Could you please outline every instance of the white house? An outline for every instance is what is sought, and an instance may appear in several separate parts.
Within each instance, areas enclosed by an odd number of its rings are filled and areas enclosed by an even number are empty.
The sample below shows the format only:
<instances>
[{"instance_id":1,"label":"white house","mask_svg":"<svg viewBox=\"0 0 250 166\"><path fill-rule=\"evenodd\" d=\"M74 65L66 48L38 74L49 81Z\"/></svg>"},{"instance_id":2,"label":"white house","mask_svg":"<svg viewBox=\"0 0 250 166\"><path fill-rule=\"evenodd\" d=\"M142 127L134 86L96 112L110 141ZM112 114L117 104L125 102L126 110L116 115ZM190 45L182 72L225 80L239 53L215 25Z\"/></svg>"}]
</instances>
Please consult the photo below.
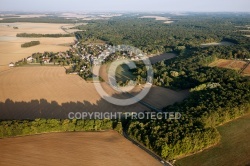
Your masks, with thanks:
<instances>
[{"instance_id":1,"label":"white house","mask_svg":"<svg viewBox=\"0 0 250 166\"><path fill-rule=\"evenodd\" d=\"M50 58L43 58L43 62L45 63L49 63L50 62Z\"/></svg>"},{"instance_id":2,"label":"white house","mask_svg":"<svg viewBox=\"0 0 250 166\"><path fill-rule=\"evenodd\" d=\"M32 62L33 61L33 57L32 56L28 56L30 57L27 57L27 62Z\"/></svg>"},{"instance_id":3,"label":"white house","mask_svg":"<svg viewBox=\"0 0 250 166\"><path fill-rule=\"evenodd\" d=\"M12 61L9 65L9 67L14 67L15 65Z\"/></svg>"}]
</instances>

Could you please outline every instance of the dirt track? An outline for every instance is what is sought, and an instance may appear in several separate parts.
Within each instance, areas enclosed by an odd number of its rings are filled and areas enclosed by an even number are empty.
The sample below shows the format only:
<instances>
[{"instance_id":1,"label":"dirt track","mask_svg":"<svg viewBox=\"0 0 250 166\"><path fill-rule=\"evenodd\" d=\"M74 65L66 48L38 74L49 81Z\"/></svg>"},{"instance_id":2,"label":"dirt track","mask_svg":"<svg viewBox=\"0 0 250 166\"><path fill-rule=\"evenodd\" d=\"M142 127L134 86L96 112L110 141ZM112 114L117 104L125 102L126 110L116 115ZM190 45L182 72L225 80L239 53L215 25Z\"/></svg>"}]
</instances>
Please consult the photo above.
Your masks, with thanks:
<instances>
[{"instance_id":1,"label":"dirt track","mask_svg":"<svg viewBox=\"0 0 250 166\"><path fill-rule=\"evenodd\" d=\"M74 165L97 166L101 165L106 166L116 165L123 166L156 166L161 165L158 161L114 131L109 131L107 132L88 132L66 133L53 133L40 135L12 138L0 139L1 154L0 159L0 165L10 166L19 165L68 165Z\"/></svg>"}]
</instances>

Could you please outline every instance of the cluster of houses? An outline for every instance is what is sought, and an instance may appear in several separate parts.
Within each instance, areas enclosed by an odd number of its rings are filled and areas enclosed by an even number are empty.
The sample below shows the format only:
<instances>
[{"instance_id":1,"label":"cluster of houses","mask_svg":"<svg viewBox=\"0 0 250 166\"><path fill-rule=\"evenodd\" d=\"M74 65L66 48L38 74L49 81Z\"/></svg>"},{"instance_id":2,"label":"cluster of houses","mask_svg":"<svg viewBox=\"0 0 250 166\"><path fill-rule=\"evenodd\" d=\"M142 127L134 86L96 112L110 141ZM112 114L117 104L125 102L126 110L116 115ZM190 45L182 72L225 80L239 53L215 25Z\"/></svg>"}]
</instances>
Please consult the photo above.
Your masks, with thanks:
<instances>
[{"instance_id":1,"label":"cluster of houses","mask_svg":"<svg viewBox=\"0 0 250 166\"><path fill-rule=\"evenodd\" d=\"M144 55L141 51L133 47L124 45L112 46L107 44L101 45L96 45L90 44L86 45L82 44L81 46L79 42L77 42L66 52L60 52L55 55L58 59L63 58L68 59L72 58L73 54L75 56L80 56L81 59L90 62L91 65L98 65L102 64L105 60L109 59L113 61L114 60L125 59L138 60L143 59ZM43 53L39 58L39 62L37 62L37 58L34 56L30 56L26 58L28 64L29 63L37 63L41 62L45 64L51 63L51 58L50 56L46 56L45 52L44 54ZM8 67L12 67L15 66L15 63L11 62ZM119 56L110 56L115 54L116 52L120 52ZM85 70L84 66L81 70Z\"/></svg>"},{"instance_id":2,"label":"cluster of houses","mask_svg":"<svg viewBox=\"0 0 250 166\"><path fill-rule=\"evenodd\" d=\"M54 56L56 56L56 57L60 58L64 58L68 59L72 57L67 53L65 52L60 52Z\"/></svg>"},{"instance_id":3,"label":"cluster of houses","mask_svg":"<svg viewBox=\"0 0 250 166\"><path fill-rule=\"evenodd\" d=\"M107 44L102 46L98 45L93 45L91 44L87 45L87 48L83 46L77 46L78 43L74 45L73 48L77 48L80 49L80 53L79 54L81 57L81 59L89 61L92 65L99 65L103 62L109 57L116 52L122 52L122 54L121 56L117 56L114 60L124 59L128 58L132 60L138 60L143 58L144 56L144 54L139 50L130 46L121 45L115 46L107 45ZM97 55L91 54L89 50L95 50ZM87 49L88 48L90 49Z\"/></svg>"},{"instance_id":4,"label":"cluster of houses","mask_svg":"<svg viewBox=\"0 0 250 166\"><path fill-rule=\"evenodd\" d=\"M46 63L50 63L51 59L51 58L44 56L43 56L41 60L42 62L46 64ZM31 56L28 56L30 57L27 57L27 61L28 63L32 63L36 60Z\"/></svg>"}]
</instances>

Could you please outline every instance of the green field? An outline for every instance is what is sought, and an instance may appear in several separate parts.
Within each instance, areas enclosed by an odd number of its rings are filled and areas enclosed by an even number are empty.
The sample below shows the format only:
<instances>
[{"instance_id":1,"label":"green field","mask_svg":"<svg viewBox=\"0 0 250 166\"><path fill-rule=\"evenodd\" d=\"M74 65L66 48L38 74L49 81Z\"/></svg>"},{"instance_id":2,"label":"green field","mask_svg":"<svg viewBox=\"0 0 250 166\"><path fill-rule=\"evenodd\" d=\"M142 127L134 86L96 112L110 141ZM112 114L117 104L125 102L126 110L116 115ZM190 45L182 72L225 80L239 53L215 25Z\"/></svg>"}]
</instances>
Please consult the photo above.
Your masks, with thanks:
<instances>
[{"instance_id":1,"label":"green field","mask_svg":"<svg viewBox=\"0 0 250 166\"><path fill-rule=\"evenodd\" d=\"M176 163L177 166L216 166L228 165L249 166L250 164L250 141L249 143L250 137L250 114L242 117L238 119L224 125L217 127L221 135L221 142L216 146L212 148L203 151L203 152L178 160Z\"/></svg>"}]
</instances>

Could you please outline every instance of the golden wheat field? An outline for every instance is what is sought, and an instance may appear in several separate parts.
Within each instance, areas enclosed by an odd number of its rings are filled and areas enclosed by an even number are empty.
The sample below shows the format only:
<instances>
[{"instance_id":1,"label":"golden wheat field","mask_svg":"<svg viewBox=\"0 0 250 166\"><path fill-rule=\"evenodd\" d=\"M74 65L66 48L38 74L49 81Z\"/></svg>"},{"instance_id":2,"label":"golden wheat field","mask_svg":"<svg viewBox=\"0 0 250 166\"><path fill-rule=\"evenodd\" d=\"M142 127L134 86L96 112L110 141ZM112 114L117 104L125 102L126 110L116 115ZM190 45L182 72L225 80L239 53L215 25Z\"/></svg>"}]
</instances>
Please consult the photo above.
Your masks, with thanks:
<instances>
[{"instance_id":1,"label":"golden wheat field","mask_svg":"<svg viewBox=\"0 0 250 166\"><path fill-rule=\"evenodd\" d=\"M77 75L69 75L65 74L65 69L62 67L57 67L38 66L34 67L17 67L0 73L0 119L23 119L46 118L67 118L69 112L86 112L84 111L92 112L136 112L148 110L148 108L139 103L128 106L117 106L109 103L100 97L95 88L93 83L89 83L87 82ZM153 87L148 94L143 100L159 108L181 101L189 94L185 91L178 92L158 87ZM106 92L116 98L127 98L129 97L115 91L105 82L102 84ZM139 85L133 93L139 92L140 88Z\"/></svg>"},{"instance_id":2,"label":"golden wheat field","mask_svg":"<svg viewBox=\"0 0 250 166\"><path fill-rule=\"evenodd\" d=\"M65 69L62 67L36 67L17 67L0 73L0 119L19 119L50 118L67 118L69 112L109 112L113 112L118 111L122 112L135 111L143 111L148 109L138 103L127 107L122 107L113 105L105 101L100 97L92 83L88 83L77 75L69 75L65 74Z\"/></svg>"},{"instance_id":3,"label":"golden wheat field","mask_svg":"<svg viewBox=\"0 0 250 166\"><path fill-rule=\"evenodd\" d=\"M19 165L56 165L71 165L108 166L112 165L129 166L160 166L161 164L147 153L114 131L108 131L104 132L85 132L63 133L54 133L31 136L20 137L12 138L0 139L1 152L0 161L0 165L10 166Z\"/></svg>"},{"instance_id":4,"label":"golden wheat field","mask_svg":"<svg viewBox=\"0 0 250 166\"><path fill-rule=\"evenodd\" d=\"M60 33L63 34L67 33L61 29L62 26L66 26L69 24L58 24L38 23L0 23L0 71L7 69L10 62L15 62L29 56L33 53L38 52L42 52L46 51L53 52L65 51L69 49L69 47L63 45L73 43L75 39L74 37L52 38L22 38L16 37L16 33L27 33L50 34L56 34ZM40 41L41 44L36 46L25 48L21 48L21 44L31 41ZM14 29L13 27L18 27L18 29Z\"/></svg>"}]
</instances>

